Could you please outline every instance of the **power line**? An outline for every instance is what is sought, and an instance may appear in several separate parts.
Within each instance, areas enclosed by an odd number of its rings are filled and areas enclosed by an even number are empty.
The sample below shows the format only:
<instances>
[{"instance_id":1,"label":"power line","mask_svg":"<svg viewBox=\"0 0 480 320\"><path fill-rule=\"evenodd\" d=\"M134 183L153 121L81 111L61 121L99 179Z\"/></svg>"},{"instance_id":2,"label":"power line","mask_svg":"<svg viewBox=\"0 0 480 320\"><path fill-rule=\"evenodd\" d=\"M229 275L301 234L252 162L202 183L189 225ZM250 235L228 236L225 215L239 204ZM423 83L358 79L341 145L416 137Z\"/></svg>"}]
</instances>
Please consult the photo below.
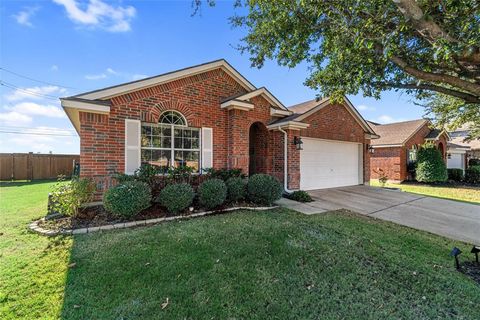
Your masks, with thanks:
<instances>
[{"instance_id":1,"label":"power line","mask_svg":"<svg viewBox=\"0 0 480 320\"><path fill-rule=\"evenodd\" d=\"M38 133L28 132L22 132L8 131L4 131L0 130L0 133L17 134L33 135L42 136L56 136L73 137L77 137L76 135L64 134L45 133L41 133L37 132Z\"/></svg>"},{"instance_id":2,"label":"power line","mask_svg":"<svg viewBox=\"0 0 480 320\"><path fill-rule=\"evenodd\" d=\"M10 83L4 81L0 81L0 85L13 89L18 90L27 94L28 94L44 98L56 101L61 97L51 95L36 93L38 92L29 91L31 90L21 88Z\"/></svg>"},{"instance_id":3,"label":"power line","mask_svg":"<svg viewBox=\"0 0 480 320\"><path fill-rule=\"evenodd\" d=\"M33 81L40 83L56 86L57 86L70 89L77 89L75 88L61 85L45 81L39 80L23 75L1 67L0 66L0 70L15 75L19 77Z\"/></svg>"},{"instance_id":4,"label":"power line","mask_svg":"<svg viewBox=\"0 0 480 320\"><path fill-rule=\"evenodd\" d=\"M0 124L0 130L14 130L18 129L43 130L50 130L65 131L69 131L76 132L76 130L74 129L64 128L66 129L57 128L59 129L43 128L34 128L30 127L14 126L1 126Z\"/></svg>"}]
</instances>

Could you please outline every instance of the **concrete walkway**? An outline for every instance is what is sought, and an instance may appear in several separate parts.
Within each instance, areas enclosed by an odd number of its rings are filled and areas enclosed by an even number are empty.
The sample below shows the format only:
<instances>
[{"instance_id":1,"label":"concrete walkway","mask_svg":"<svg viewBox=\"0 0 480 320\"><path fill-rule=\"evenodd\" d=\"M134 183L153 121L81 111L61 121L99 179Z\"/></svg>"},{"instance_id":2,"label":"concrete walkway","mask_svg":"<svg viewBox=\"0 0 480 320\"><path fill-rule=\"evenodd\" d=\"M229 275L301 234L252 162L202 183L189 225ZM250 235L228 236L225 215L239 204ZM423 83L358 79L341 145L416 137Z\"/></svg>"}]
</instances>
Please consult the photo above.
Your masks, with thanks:
<instances>
[{"instance_id":1,"label":"concrete walkway","mask_svg":"<svg viewBox=\"0 0 480 320\"><path fill-rule=\"evenodd\" d=\"M340 188L316 190L309 192L314 201L309 203L300 203L283 198L276 203L280 205L306 214L312 214L341 209L347 209L362 214L408 226L416 229L423 230L457 240L480 245L480 205L476 205L441 199L398 191L366 186L353 186Z\"/></svg>"}]
</instances>

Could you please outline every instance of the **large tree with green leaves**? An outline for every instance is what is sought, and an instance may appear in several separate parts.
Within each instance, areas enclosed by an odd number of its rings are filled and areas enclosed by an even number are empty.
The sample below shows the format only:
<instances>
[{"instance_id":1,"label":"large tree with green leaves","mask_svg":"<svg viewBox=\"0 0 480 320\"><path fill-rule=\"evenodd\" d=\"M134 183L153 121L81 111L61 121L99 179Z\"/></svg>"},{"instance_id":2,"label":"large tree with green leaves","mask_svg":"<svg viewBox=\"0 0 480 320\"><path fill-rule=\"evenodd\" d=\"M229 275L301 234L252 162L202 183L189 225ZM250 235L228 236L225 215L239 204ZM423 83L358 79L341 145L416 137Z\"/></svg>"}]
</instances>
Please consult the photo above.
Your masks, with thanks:
<instances>
[{"instance_id":1,"label":"large tree with green leaves","mask_svg":"<svg viewBox=\"0 0 480 320\"><path fill-rule=\"evenodd\" d=\"M311 66L311 72L306 81L307 85L322 92L324 96L339 98L346 94L356 94L360 92L367 96L379 98L382 91L392 89L402 89L420 99L429 98L432 102L432 93L454 98L458 119L464 119L463 106L468 105L469 114L480 106L480 2L476 0L361 0L277 0L237 0L236 6L241 7L238 14L231 19L232 25L247 28L247 33L238 49L251 55L252 66L262 67L266 59L276 60L280 65L291 67L305 61ZM208 1L211 6L214 1ZM197 5L202 1L196 0Z\"/></svg>"}]
</instances>

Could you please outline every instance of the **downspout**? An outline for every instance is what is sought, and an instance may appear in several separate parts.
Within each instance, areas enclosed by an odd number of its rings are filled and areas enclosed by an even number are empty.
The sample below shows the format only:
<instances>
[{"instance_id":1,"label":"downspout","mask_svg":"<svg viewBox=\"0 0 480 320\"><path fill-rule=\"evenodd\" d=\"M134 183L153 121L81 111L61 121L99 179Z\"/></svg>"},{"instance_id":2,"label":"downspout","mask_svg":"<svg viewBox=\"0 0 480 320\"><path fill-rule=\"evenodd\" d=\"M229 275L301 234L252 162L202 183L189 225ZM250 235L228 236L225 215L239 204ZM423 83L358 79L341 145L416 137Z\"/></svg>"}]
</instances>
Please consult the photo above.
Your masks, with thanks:
<instances>
[{"instance_id":1,"label":"downspout","mask_svg":"<svg viewBox=\"0 0 480 320\"><path fill-rule=\"evenodd\" d=\"M279 126L278 130L284 134L284 186L285 192L290 193L294 192L288 188L288 136L287 132L280 127Z\"/></svg>"}]
</instances>

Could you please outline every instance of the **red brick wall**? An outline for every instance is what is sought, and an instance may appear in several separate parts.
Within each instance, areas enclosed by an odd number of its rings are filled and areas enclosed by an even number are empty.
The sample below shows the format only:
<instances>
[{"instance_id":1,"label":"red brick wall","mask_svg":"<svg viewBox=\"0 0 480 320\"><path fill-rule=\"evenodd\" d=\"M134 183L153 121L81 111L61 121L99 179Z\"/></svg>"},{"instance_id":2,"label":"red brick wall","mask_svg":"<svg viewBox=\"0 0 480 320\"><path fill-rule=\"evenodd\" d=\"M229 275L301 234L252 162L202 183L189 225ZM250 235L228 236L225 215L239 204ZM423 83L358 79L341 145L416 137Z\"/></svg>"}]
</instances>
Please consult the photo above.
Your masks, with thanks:
<instances>
[{"instance_id":1,"label":"red brick wall","mask_svg":"<svg viewBox=\"0 0 480 320\"><path fill-rule=\"evenodd\" d=\"M401 154L404 153L401 147L390 147L386 148L376 148L373 154L370 155L370 178L374 179L378 179L379 175L378 173L380 169L384 172L389 180L393 180L402 181L402 172L401 168L402 158Z\"/></svg>"},{"instance_id":2,"label":"red brick wall","mask_svg":"<svg viewBox=\"0 0 480 320\"><path fill-rule=\"evenodd\" d=\"M389 180L401 182L413 178L409 176L407 168L407 150L412 148L413 144L419 147L425 143L425 137L429 134L431 130L427 124L426 124L421 128L407 141L403 147L376 148L374 153L371 157L370 165L371 169L371 179L378 179L379 175L375 172L380 168L386 173ZM444 147L443 157L446 162L446 138L443 134L440 139L434 143L438 146L442 142Z\"/></svg>"},{"instance_id":3,"label":"red brick wall","mask_svg":"<svg viewBox=\"0 0 480 320\"><path fill-rule=\"evenodd\" d=\"M364 181L368 183L370 179L369 166L369 155L366 146L370 141L369 139L365 139L365 131L343 104L332 104L324 107L308 117L303 121L310 124L309 128L300 130L300 135L307 137L334 140L354 142L362 143L364 152Z\"/></svg>"},{"instance_id":4,"label":"red brick wall","mask_svg":"<svg viewBox=\"0 0 480 320\"><path fill-rule=\"evenodd\" d=\"M111 176L117 172L124 172L125 118L157 123L162 112L168 110L176 110L182 113L191 127L213 127L213 167L218 168L242 168L248 175L249 163L249 132L251 124L258 122L265 127L271 120L269 104L261 95L250 100L256 107L251 111L227 110L220 108L220 102L225 98L247 92L238 83L224 72L219 69L112 98L110 115L96 115L88 113L81 113L80 122L81 150L81 176L95 178L100 190L112 184ZM277 177L283 181L283 143L280 154L276 148L260 151L265 155L261 170ZM257 141L257 145L274 146L279 142L280 133L269 131L266 128L261 141Z\"/></svg>"}]
</instances>

